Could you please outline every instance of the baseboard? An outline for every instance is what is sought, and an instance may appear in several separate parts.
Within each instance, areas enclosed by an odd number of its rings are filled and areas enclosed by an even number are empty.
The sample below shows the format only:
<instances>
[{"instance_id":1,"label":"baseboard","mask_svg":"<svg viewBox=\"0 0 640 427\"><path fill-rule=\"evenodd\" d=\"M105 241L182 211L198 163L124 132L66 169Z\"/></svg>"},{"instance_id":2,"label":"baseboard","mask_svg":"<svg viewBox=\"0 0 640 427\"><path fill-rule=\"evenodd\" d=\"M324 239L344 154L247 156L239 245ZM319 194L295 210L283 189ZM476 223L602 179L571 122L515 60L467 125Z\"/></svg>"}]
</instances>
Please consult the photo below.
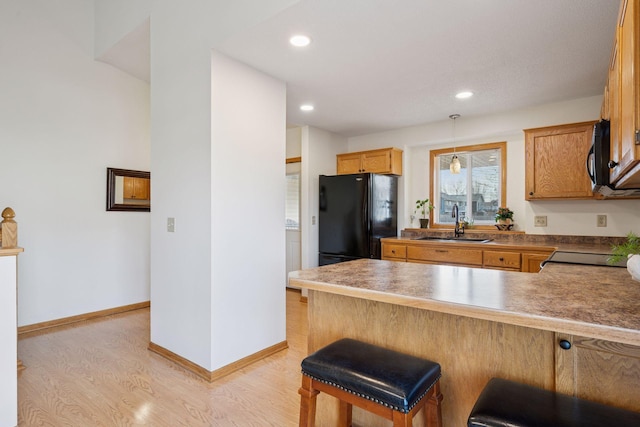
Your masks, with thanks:
<instances>
[{"instance_id":1,"label":"baseboard","mask_svg":"<svg viewBox=\"0 0 640 427\"><path fill-rule=\"evenodd\" d=\"M150 307L150 301L117 307L84 314L67 317L34 324L21 326L17 328L19 336L20 335L44 329L62 326L78 322L85 321L131 311Z\"/></svg>"},{"instance_id":2,"label":"baseboard","mask_svg":"<svg viewBox=\"0 0 640 427\"><path fill-rule=\"evenodd\" d=\"M148 349L157 354L164 357L189 371L210 382L214 381L239 370L257 361L267 357L273 354L288 348L286 340L276 344L232 363L216 370L210 371L167 349L152 342L149 343Z\"/></svg>"}]
</instances>

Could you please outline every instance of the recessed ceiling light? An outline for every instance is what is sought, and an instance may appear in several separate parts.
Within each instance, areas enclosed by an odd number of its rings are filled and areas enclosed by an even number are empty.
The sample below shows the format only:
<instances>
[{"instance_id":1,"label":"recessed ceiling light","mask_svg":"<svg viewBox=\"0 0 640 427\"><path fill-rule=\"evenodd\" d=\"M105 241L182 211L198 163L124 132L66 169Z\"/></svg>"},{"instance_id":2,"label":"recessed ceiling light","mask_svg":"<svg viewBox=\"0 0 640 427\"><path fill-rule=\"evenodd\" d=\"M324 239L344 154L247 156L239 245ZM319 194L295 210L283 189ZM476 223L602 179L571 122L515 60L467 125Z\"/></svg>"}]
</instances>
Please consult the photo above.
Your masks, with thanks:
<instances>
[{"instance_id":1,"label":"recessed ceiling light","mask_svg":"<svg viewBox=\"0 0 640 427\"><path fill-rule=\"evenodd\" d=\"M305 111L312 111L314 110L314 106L309 104L305 104L300 106L300 110Z\"/></svg>"},{"instance_id":2,"label":"recessed ceiling light","mask_svg":"<svg viewBox=\"0 0 640 427\"><path fill-rule=\"evenodd\" d=\"M310 44L311 40L308 36L304 35L293 35L289 40L290 44L297 47L304 47Z\"/></svg>"},{"instance_id":3,"label":"recessed ceiling light","mask_svg":"<svg viewBox=\"0 0 640 427\"><path fill-rule=\"evenodd\" d=\"M473 96L473 92L467 91L463 91L456 94L455 97L459 99L465 99L469 98Z\"/></svg>"}]
</instances>

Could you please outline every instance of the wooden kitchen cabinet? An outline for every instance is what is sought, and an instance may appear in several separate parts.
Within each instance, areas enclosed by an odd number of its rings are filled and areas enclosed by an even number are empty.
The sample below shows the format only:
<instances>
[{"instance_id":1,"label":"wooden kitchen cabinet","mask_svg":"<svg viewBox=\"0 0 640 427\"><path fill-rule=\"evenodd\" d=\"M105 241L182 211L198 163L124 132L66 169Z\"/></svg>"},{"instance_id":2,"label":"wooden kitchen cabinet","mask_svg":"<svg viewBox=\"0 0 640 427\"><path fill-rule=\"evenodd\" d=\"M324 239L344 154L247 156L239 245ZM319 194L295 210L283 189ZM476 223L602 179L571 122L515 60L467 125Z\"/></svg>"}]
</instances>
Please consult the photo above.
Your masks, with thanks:
<instances>
[{"instance_id":1,"label":"wooden kitchen cabinet","mask_svg":"<svg viewBox=\"0 0 640 427\"><path fill-rule=\"evenodd\" d=\"M516 247L510 248L493 249L485 247L481 244L465 243L460 244L454 243L428 243L395 241L391 242L382 241L382 259L394 261L439 264L486 268L536 273L540 271L540 263L545 260L553 253L553 249L542 249L538 250L529 248L525 250Z\"/></svg>"},{"instance_id":2,"label":"wooden kitchen cabinet","mask_svg":"<svg viewBox=\"0 0 640 427\"><path fill-rule=\"evenodd\" d=\"M521 252L503 251L483 250L483 267L486 268L507 270L514 271L521 271Z\"/></svg>"},{"instance_id":3,"label":"wooden kitchen cabinet","mask_svg":"<svg viewBox=\"0 0 640 427\"><path fill-rule=\"evenodd\" d=\"M593 127L595 121L584 122L539 128L525 130L525 200L562 199L583 199L602 198L592 192L591 183L585 168L588 152L592 143Z\"/></svg>"},{"instance_id":4,"label":"wooden kitchen cabinet","mask_svg":"<svg viewBox=\"0 0 640 427\"><path fill-rule=\"evenodd\" d=\"M542 253L534 253L526 252L522 253L522 258L521 271L523 272L538 273L541 269L541 263L547 259L554 251L549 251Z\"/></svg>"},{"instance_id":5,"label":"wooden kitchen cabinet","mask_svg":"<svg viewBox=\"0 0 640 427\"><path fill-rule=\"evenodd\" d=\"M385 259L397 261L406 261L407 248L406 244L388 244L382 243L382 259Z\"/></svg>"},{"instance_id":6,"label":"wooden kitchen cabinet","mask_svg":"<svg viewBox=\"0 0 640 427\"><path fill-rule=\"evenodd\" d=\"M556 334L555 352L556 358L556 391L582 398L589 398L603 403L636 411L640 411L640 353L640 347L598 339L560 334ZM569 349L562 348L561 343Z\"/></svg>"},{"instance_id":7,"label":"wooden kitchen cabinet","mask_svg":"<svg viewBox=\"0 0 640 427\"><path fill-rule=\"evenodd\" d=\"M482 250L478 249L473 249L453 248L445 245L434 246L407 246L407 261L412 262L439 263L468 266L482 266Z\"/></svg>"},{"instance_id":8,"label":"wooden kitchen cabinet","mask_svg":"<svg viewBox=\"0 0 640 427\"><path fill-rule=\"evenodd\" d=\"M609 79L607 83L611 126L610 134L611 142L611 160L615 162L610 174L610 181L618 188L640 188L640 33L640 0L622 0L621 7L609 72Z\"/></svg>"},{"instance_id":9,"label":"wooden kitchen cabinet","mask_svg":"<svg viewBox=\"0 0 640 427\"><path fill-rule=\"evenodd\" d=\"M123 177L123 198L127 199L148 200L150 197L150 180L146 178L132 177Z\"/></svg>"},{"instance_id":10,"label":"wooden kitchen cabinet","mask_svg":"<svg viewBox=\"0 0 640 427\"><path fill-rule=\"evenodd\" d=\"M374 173L385 174L402 175L402 150L395 148L382 149L341 154L337 155L337 174Z\"/></svg>"}]
</instances>

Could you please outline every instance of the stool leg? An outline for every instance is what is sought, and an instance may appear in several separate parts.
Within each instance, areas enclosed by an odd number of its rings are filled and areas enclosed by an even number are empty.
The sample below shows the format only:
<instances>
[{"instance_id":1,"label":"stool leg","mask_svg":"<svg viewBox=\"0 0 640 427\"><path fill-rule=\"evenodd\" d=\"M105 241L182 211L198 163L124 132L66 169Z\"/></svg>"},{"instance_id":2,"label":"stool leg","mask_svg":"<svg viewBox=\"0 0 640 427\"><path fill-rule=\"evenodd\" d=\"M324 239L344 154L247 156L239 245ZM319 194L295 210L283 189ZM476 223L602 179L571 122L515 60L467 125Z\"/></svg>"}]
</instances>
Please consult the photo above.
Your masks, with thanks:
<instances>
[{"instance_id":1,"label":"stool leg","mask_svg":"<svg viewBox=\"0 0 640 427\"><path fill-rule=\"evenodd\" d=\"M393 427L412 427L412 416L411 416L407 413L403 413L399 411L393 411Z\"/></svg>"},{"instance_id":2,"label":"stool leg","mask_svg":"<svg viewBox=\"0 0 640 427\"><path fill-rule=\"evenodd\" d=\"M442 419L441 404L443 397L440 391L440 385L439 380L433 385L432 395L429 397L425 407L425 427L442 427Z\"/></svg>"},{"instance_id":3,"label":"stool leg","mask_svg":"<svg viewBox=\"0 0 640 427\"><path fill-rule=\"evenodd\" d=\"M339 405L339 420L338 425L342 427L352 427L352 404L348 403L344 401L340 400Z\"/></svg>"},{"instance_id":4,"label":"stool leg","mask_svg":"<svg viewBox=\"0 0 640 427\"><path fill-rule=\"evenodd\" d=\"M298 392L301 396L299 426L302 427L315 427L316 398L320 391L313 389L312 379L304 375L302 377L302 385Z\"/></svg>"}]
</instances>

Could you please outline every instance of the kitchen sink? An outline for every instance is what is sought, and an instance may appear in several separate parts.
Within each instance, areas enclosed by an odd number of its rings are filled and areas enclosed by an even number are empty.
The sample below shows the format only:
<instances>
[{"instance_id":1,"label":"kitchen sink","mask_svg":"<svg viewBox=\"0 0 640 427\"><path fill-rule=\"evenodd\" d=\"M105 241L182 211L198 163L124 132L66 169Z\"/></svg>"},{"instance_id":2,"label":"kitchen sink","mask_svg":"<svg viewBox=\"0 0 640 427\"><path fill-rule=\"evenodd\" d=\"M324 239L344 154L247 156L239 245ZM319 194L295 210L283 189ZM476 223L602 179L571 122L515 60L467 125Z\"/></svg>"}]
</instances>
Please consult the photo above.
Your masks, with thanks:
<instances>
[{"instance_id":1,"label":"kitchen sink","mask_svg":"<svg viewBox=\"0 0 640 427\"><path fill-rule=\"evenodd\" d=\"M492 241L493 239L472 238L460 237L456 238L452 237L448 238L447 237L425 236L427 237L422 237L415 240L426 240L440 242L458 242L481 243L486 243Z\"/></svg>"}]
</instances>

